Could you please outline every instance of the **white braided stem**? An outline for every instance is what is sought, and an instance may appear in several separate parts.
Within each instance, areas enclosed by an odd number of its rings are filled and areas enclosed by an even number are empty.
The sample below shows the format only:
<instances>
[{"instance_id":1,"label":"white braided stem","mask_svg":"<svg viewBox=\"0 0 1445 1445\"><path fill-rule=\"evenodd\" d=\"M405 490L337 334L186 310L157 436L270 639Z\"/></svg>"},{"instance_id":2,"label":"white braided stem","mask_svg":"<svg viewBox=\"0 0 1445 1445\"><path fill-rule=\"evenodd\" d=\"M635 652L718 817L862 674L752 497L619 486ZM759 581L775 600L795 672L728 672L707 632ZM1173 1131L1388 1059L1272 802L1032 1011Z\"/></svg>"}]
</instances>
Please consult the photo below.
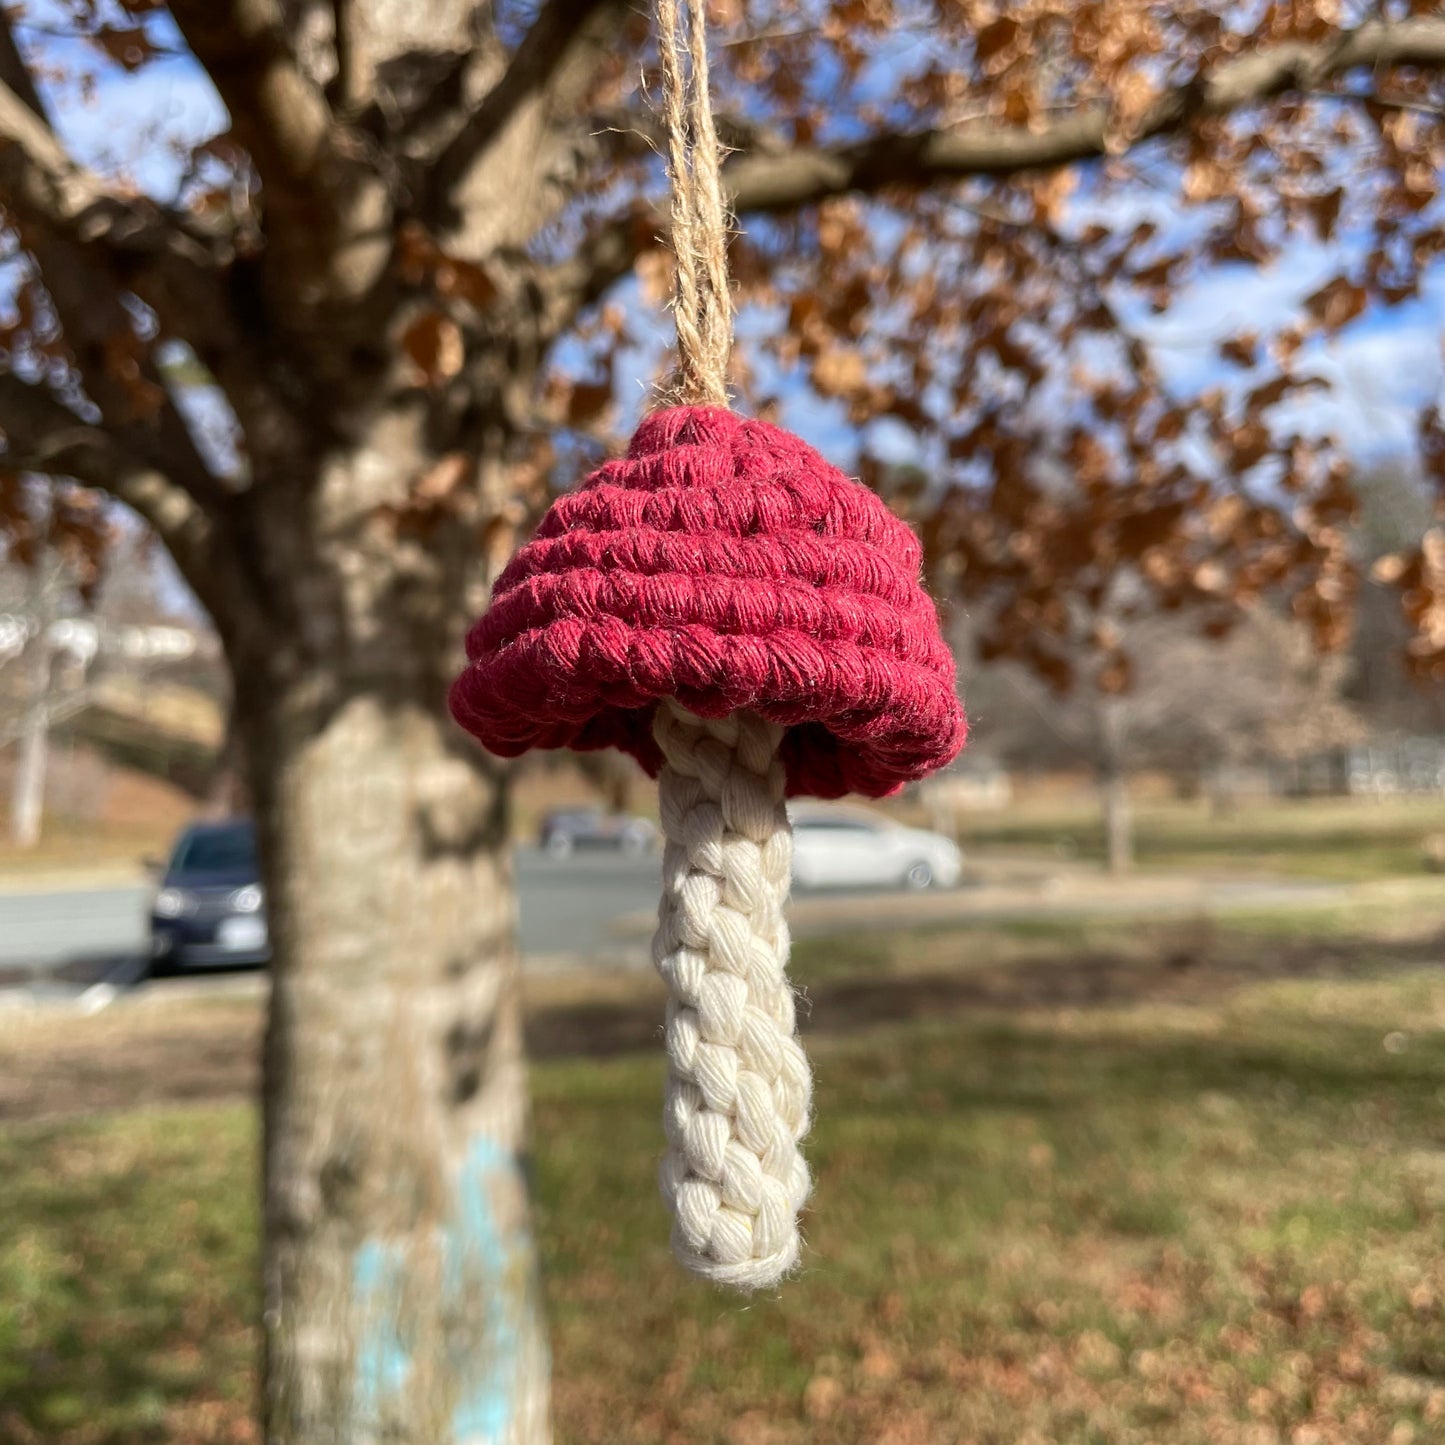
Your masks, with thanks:
<instances>
[{"instance_id":1,"label":"white braided stem","mask_svg":"<svg viewBox=\"0 0 1445 1445\"><path fill-rule=\"evenodd\" d=\"M792 839L784 804L784 775L776 756L783 729L748 713L705 721L668 702L658 708L654 730L666 762L660 774L661 819L666 842L659 924L653 958L670 991L665 1032L670 1063L664 1116L669 1148L661 1169L661 1188L674 1217L673 1250L686 1268L717 1282L751 1290L774 1284L796 1264L801 1244L797 1216L809 1192L809 1175L798 1146L809 1125L811 1082L807 1061L795 1035L794 998L785 974L790 941L783 914L790 878Z\"/></svg>"}]
</instances>

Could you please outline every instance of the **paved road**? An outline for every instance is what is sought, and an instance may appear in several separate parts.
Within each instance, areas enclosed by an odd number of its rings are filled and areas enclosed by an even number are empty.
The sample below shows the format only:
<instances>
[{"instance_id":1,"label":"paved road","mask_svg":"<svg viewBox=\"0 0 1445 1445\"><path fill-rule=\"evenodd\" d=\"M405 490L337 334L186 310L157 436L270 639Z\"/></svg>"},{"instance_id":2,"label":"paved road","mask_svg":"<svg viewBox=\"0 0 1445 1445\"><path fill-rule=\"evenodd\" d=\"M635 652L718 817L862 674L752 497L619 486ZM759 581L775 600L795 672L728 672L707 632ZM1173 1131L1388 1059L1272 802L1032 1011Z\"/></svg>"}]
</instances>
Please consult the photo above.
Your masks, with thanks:
<instances>
[{"instance_id":1,"label":"paved road","mask_svg":"<svg viewBox=\"0 0 1445 1445\"><path fill-rule=\"evenodd\" d=\"M927 894L796 894L790 915L794 933L842 933L857 928L985 923L1018 918L1112 916L1197 916L1244 908L1326 906L1346 897L1339 885L1300 880L1167 876L1110 881L1083 869L1027 868L976 860L970 888ZM142 976L147 888L132 886L73 892L0 893L0 1003L17 983L61 998L98 981L123 987ZM527 848L519 851L517 868L522 947L535 967L549 956L602 959L644 954L658 895L658 860L596 853L558 862Z\"/></svg>"},{"instance_id":2,"label":"paved road","mask_svg":"<svg viewBox=\"0 0 1445 1445\"><path fill-rule=\"evenodd\" d=\"M607 854L582 855L563 861L548 859L534 849L522 849L517 860L521 942L527 954L604 953L619 945L609 926L614 920L657 907L658 858L629 859ZM0 893L0 969L30 968L47 971L79 958L102 955L118 958L145 951L145 909L150 890L140 885L80 891Z\"/></svg>"}]
</instances>

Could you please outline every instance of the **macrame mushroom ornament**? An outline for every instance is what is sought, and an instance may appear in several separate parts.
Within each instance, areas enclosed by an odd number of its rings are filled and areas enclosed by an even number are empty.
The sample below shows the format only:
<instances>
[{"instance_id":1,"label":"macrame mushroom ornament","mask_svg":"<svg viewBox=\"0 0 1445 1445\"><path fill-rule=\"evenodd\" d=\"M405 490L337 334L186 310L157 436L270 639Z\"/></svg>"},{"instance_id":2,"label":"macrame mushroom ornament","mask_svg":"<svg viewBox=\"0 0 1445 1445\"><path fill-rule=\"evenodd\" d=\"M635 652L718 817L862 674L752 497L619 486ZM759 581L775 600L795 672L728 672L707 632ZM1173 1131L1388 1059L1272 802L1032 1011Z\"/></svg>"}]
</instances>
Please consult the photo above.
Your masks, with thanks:
<instances>
[{"instance_id":1,"label":"macrame mushroom ornament","mask_svg":"<svg viewBox=\"0 0 1445 1445\"><path fill-rule=\"evenodd\" d=\"M879 499L786 430L728 411L725 374L732 335L717 147L709 103L702 5L694 5L685 38L675 0L657 0L677 272L678 401L644 418L624 458L610 461L556 502L495 584L489 609L467 637L468 665L451 689L452 714L492 752L510 758L533 748L622 749L658 778L665 853L654 961L669 990L665 1035L669 1063L661 1189L672 1213L674 1253L694 1273L747 1290L773 1285L796 1265L809 1176L798 1145L810 1123L811 1072L796 1036L784 914L792 855L786 796L887 795L954 759L966 736L952 659L919 578L921 549L914 535Z\"/></svg>"}]
</instances>

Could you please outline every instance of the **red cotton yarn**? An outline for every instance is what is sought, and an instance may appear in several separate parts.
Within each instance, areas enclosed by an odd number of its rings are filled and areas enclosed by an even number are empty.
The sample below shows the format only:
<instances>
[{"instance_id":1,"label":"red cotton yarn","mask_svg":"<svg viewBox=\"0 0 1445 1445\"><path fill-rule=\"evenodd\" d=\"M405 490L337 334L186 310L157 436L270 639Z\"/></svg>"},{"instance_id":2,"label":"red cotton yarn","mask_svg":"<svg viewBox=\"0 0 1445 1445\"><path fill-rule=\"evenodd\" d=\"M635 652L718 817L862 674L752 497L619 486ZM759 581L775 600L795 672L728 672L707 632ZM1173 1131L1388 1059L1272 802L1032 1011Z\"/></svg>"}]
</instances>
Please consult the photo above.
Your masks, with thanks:
<instances>
[{"instance_id":1,"label":"red cotton yarn","mask_svg":"<svg viewBox=\"0 0 1445 1445\"><path fill-rule=\"evenodd\" d=\"M450 705L455 719L495 754L512 758L532 748L621 748L655 776L662 760L651 730L655 705L668 696L704 718L748 709L787 728L780 749L790 795L882 797L953 760L967 735L952 658L940 635L935 608L919 583L921 548L912 531L863 485L846 477L800 439L775 426L716 407L690 406L655 411L642 422L625 457L603 465L575 491L559 498L495 584L490 607L466 639L469 664L451 688Z\"/></svg>"}]
</instances>

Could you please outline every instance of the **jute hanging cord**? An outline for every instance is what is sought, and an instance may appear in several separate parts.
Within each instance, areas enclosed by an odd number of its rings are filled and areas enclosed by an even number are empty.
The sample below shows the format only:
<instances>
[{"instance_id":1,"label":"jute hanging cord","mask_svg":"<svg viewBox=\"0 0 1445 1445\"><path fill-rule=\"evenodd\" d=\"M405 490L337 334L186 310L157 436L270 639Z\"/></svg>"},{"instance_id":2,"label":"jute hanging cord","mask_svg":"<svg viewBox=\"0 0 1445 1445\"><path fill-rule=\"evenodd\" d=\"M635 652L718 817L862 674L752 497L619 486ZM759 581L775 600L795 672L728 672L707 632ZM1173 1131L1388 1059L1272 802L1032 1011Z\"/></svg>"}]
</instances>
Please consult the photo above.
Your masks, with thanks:
<instances>
[{"instance_id":1,"label":"jute hanging cord","mask_svg":"<svg viewBox=\"0 0 1445 1445\"><path fill-rule=\"evenodd\" d=\"M685 40L677 0L657 0L658 38L671 195L672 243L676 262L674 306L678 357L675 401L684 404L727 406L726 370L732 347L732 306L726 259L728 227L720 180L720 154L711 104L704 7L700 0L690 6L691 27Z\"/></svg>"},{"instance_id":2,"label":"jute hanging cord","mask_svg":"<svg viewBox=\"0 0 1445 1445\"><path fill-rule=\"evenodd\" d=\"M792 862L787 796L887 795L953 759L966 737L951 657L920 579L921 550L914 534L873 495L787 431L727 410L726 370L732 339L719 156L709 100L703 6L693 5L685 33L677 0L657 0L675 251L678 358L672 403L644 418L625 457L608 462L555 504L495 584L490 607L467 638L468 665L451 689L453 716L495 754L514 757L534 747L621 748L658 779L665 852L654 960L669 989L663 1195L673 1215L673 1249L683 1265L713 1280L749 1290L774 1284L797 1265L801 1244L798 1217L810 1187L799 1144L809 1125L811 1077L796 1035L784 910Z\"/></svg>"}]
</instances>

